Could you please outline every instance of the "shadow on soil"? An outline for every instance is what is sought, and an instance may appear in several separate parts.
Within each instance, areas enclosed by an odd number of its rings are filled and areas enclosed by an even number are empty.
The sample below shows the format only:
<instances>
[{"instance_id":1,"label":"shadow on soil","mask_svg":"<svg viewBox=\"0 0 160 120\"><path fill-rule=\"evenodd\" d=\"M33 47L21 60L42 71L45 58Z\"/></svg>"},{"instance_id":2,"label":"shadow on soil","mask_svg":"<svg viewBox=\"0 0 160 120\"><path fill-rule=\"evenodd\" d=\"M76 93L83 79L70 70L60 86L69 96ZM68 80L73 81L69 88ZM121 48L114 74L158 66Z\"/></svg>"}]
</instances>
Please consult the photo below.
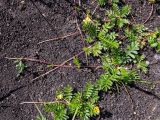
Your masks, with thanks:
<instances>
[{"instance_id":1,"label":"shadow on soil","mask_svg":"<svg viewBox=\"0 0 160 120\"><path fill-rule=\"evenodd\" d=\"M9 91L7 94L0 98L0 102L4 100L8 97L13 93L25 87L26 87L26 85L22 85L24 86L21 86L15 89Z\"/></svg>"},{"instance_id":2,"label":"shadow on soil","mask_svg":"<svg viewBox=\"0 0 160 120\"><path fill-rule=\"evenodd\" d=\"M49 1L50 2L46 2L46 0L37 0L44 5L45 5L50 8L53 6L53 2Z\"/></svg>"},{"instance_id":3,"label":"shadow on soil","mask_svg":"<svg viewBox=\"0 0 160 120\"><path fill-rule=\"evenodd\" d=\"M152 96L157 99L160 100L160 97L153 93L149 91L145 90L144 89L137 86L137 85L134 84L129 86L132 88L134 88L148 95Z\"/></svg>"}]
</instances>

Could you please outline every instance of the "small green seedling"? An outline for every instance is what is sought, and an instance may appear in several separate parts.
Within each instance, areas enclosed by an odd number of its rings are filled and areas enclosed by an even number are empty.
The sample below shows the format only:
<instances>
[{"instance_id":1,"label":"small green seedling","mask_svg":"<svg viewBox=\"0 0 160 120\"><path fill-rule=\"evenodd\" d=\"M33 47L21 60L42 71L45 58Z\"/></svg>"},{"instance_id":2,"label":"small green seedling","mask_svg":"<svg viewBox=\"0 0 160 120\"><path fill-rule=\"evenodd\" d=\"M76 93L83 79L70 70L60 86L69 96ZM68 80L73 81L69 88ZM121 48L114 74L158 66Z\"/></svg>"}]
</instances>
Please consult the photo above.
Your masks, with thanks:
<instances>
[{"instance_id":1,"label":"small green seedling","mask_svg":"<svg viewBox=\"0 0 160 120\"><path fill-rule=\"evenodd\" d=\"M22 62L23 61L19 59L14 62L16 64L16 68L18 73L17 72L17 77L21 75L24 71L24 70L26 67L26 65Z\"/></svg>"},{"instance_id":2,"label":"small green seedling","mask_svg":"<svg viewBox=\"0 0 160 120\"><path fill-rule=\"evenodd\" d=\"M81 64L78 58L76 57L74 57L73 62L79 69L81 66Z\"/></svg>"}]
</instances>

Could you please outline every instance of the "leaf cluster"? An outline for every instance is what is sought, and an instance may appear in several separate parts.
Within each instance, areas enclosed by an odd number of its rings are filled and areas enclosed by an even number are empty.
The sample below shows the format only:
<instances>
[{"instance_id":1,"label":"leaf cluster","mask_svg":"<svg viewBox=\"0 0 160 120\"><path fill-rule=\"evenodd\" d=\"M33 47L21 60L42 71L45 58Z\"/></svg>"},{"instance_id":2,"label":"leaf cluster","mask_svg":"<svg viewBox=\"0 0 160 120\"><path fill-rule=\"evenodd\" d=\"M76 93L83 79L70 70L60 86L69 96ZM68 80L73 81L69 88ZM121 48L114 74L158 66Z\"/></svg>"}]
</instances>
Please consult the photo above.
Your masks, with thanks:
<instances>
[{"instance_id":1,"label":"leaf cluster","mask_svg":"<svg viewBox=\"0 0 160 120\"><path fill-rule=\"evenodd\" d=\"M160 38L160 29L155 30L157 31L151 32L147 37L149 38L147 39L149 44L152 48L156 48L159 53L160 49L160 41L158 41L158 38Z\"/></svg>"},{"instance_id":2,"label":"leaf cluster","mask_svg":"<svg viewBox=\"0 0 160 120\"><path fill-rule=\"evenodd\" d=\"M98 91L93 84L89 83L88 82L83 90L84 91L78 92L74 92L72 88L73 87L68 86L63 89L64 90L58 93L63 96L61 99L57 99L56 97L56 102L54 103L46 103L45 106L45 110L48 112L52 112L54 117L54 120L66 120L71 119L74 115L74 117L78 117L82 119L83 120L89 120L89 118L95 115L99 114L99 112L94 111L94 107L95 108L99 97L98 95ZM58 94L56 95L59 96Z\"/></svg>"}]
</instances>

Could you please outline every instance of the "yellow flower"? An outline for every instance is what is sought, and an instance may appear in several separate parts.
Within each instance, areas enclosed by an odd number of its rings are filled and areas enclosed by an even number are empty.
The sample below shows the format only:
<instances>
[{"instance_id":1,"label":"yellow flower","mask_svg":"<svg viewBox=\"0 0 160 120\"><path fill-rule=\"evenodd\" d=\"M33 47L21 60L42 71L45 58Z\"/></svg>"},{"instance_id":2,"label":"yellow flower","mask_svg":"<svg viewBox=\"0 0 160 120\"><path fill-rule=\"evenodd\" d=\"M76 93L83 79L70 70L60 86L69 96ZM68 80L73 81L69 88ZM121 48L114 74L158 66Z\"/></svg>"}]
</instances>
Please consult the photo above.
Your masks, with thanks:
<instances>
[{"instance_id":1,"label":"yellow flower","mask_svg":"<svg viewBox=\"0 0 160 120\"><path fill-rule=\"evenodd\" d=\"M89 15L87 14L86 18L82 21L86 24L91 22L92 21Z\"/></svg>"},{"instance_id":2,"label":"yellow flower","mask_svg":"<svg viewBox=\"0 0 160 120\"><path fill-rule=\"evenodd\" d=\"M57 97L57 100L60 100L64 97L62 96L64 95L61 94L57 95L56 99Z\"/></svg>"},{"instance_id":3,"label":"yellow flower","mask_svg":"<svg viewBox=\"0 0 160 120\"><path fill-rule=\"evenodd\" d=\"M99 114L100 112L100 110L98 106L95 106L93 109L93 113L95 114Z\"/></svg>"}]
</instances>

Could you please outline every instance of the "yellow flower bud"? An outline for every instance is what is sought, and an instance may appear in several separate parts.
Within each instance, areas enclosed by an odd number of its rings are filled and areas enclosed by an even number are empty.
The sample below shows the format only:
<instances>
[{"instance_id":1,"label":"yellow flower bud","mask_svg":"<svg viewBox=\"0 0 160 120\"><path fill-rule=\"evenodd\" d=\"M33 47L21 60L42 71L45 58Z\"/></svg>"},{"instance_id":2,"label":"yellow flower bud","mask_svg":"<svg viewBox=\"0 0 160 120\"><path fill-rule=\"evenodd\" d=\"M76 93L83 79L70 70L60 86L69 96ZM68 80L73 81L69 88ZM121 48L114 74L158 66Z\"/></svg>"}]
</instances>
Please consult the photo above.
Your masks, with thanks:
<instances>
[{"instance_id":1,"label":"yellow flower bud","mask_svg":"<svg viewBox=\"0 0 160 120\"><path fill-rule=\"evenodd\" d=\"M60 100L64 97L62 96L64 95L61 94L57 95L56 99L57 97L57 100Z\"/></svg>"},{"instance_id":2,"label":"yellow flower bud","mask_svg":"<svg viewBox=\"0 0 160 120\"><path fill-rule=\"evenodd\" d=\"M90 17L89 16L88 14L85 19L83 21L85 24L90 23L92 21Z\"/></svg>"},{"instance_id":3,"label":"yellow flower bud","mask_svg":"<svg viewBox=\"0 0 160 120\"><path fill-rule=\"evenodd\" d=\"M100 112L100 110L98 106L95 106L93 109L93 113L95 114L99 114Z\"/></svg>"}]
</instances>

